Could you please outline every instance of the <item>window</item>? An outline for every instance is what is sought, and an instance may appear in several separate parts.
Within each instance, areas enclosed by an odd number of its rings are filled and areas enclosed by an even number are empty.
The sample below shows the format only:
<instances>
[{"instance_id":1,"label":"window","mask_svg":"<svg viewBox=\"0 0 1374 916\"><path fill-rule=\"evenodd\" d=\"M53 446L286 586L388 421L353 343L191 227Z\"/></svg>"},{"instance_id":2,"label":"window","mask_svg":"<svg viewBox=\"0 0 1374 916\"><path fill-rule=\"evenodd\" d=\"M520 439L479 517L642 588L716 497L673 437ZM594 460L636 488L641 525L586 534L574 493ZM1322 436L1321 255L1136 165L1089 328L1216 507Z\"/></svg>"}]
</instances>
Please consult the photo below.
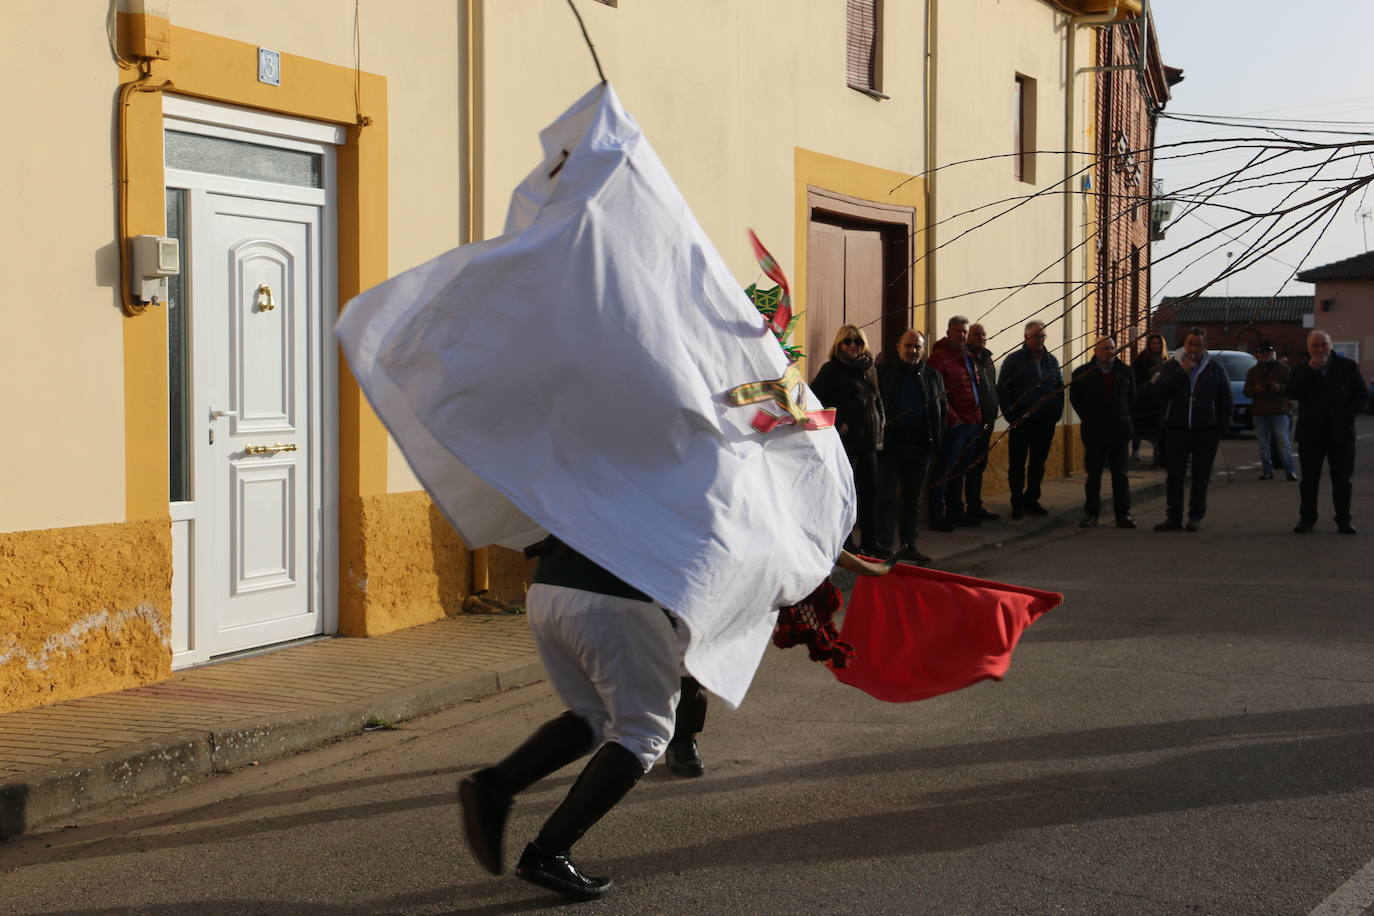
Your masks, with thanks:
<instances>
[{"instance_id":1,"label":"window","mask_svg":"<svg viewBox=\"0 0 1374 916\"><path fill-rule=\"evenodd\" d=\"M165 134L165 160L167 168L176 168L240 178L316 188L323 188L323 158L320 154L257 144L222 138L167 130Z\"/></svg>"},{"instance_id":2,"label":"window","mask_svg":"<svg viewBox=\"0 0 1374 916\"><path fill-rule=\"evenodd\" d=\"M880 15L879 0L847 0L846 45L846 70L847 86L877 99L889 98L881 92Z\"/></svg>"},{"instance_id":3,"label":"window","mask_svg":"<svg viewBox=\"0 0 1374 916\"><path fill-rule=\"evenodd\" d=\"M1332 342L1332 352L1336 354L1358 362L1360 358L1359 353L1359 342Z\"/></svg>"},{"instance_id":4,"label":"window","mask_svg":"<svg viewBox=\"0 0 1374 916\"><path fill-rule=\"evenodd\" d=\"M167 187L166 196L165 232L167 236L179 239L181 255L180 273L168 278L167 318L168 322L169 414L169 502L192 500L190 481L191 432L192 426L187 405L188 381L188 327L185 298L186 244L186 191Z\"/></svg>"},{"instance_id":5,"label":"window","mask_svg":"<svg viewBox=\"0 0 1374 916\"><path fill-rule=\"evenodd\" d=\"M1013 100L1013 170L1015 178L1026 183L1035 184L1035 154L1037 133L1036 124L1036 80L1018 73L1015 77Z\"/></svg>"}]
</instances>

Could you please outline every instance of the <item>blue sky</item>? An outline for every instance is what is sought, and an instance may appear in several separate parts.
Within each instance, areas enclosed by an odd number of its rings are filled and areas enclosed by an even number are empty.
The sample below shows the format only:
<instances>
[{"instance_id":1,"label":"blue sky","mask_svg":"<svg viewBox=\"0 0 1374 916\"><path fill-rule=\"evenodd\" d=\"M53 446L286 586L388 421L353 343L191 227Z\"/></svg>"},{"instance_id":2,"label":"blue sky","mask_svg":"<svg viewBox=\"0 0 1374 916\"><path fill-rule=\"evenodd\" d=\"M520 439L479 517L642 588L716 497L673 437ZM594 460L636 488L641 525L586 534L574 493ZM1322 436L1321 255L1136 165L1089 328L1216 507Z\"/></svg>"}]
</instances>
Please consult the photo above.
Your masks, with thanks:
<instances>
[{"instance_id":1,"label":"blue sky","mask_svg":"<svg viewBox=\"0 0 1374 916\"><path fill-rule=\"evenodd\" d=\"M1293 135L1320 142L1374 140L1374 1L1312 0L1302 3L1265 0L1155 0L1152 4L1164 61L1184 70L1186 80L1174 87L1166 112L1248 118L1321 119L1368 122L1354 125L1271 124L1276 130L1282 126L1368 132L1369 138L1306 133ZM1206 295L1310 294L1313 286L1289 280L1295 266L1311 267L1365 252L1365 234L1374 246L1374 221L1362 222L1355 214L1362 208L1359 199L1347 202L1323 233L1314 228L1259 262L1208 289ZM1154 298L1188 292L1210 281L1225 269L1227 251L1240 258L1249 240L1205 242L1164 262L1160 259L1211 230L1237 218L1236 214L1208 207L1169 226L1166 241L1155 243ZM1211 155L1169 161L1170 149L1157 152L1156 176L1164 181L1166 193L1244 165L1254 150L1220 149ZM1165 120L1158 125L1157 146L1185 140L1265 135L1253 129L1238 130ZM1255 210L1271 210L1294 186L1284 186L1233 195L1229 202ZM1374 172L1374 155L1332 165L1323 178ZM1280 160L1282 168L1303 163L1318 164L1327 154L1301 153ZM1186 263L1218 245L1223 246L1174 277ZM1374 210L1373 192L1362 206Z\"/></svg>"}]
</instances>

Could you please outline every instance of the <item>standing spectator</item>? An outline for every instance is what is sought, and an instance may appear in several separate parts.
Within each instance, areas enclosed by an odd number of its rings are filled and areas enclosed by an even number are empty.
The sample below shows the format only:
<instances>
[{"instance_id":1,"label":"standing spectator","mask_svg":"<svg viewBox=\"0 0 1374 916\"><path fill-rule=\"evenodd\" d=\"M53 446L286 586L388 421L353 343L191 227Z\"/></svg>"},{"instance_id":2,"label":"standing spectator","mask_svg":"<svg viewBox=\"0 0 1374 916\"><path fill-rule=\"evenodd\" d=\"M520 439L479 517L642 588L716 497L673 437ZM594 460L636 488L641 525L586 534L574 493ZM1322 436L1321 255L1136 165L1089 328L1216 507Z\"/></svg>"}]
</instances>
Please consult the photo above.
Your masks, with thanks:
<instances>
[{"instance_id":1,"label":"standing spectator","mask_svg":"<svg viewBox=\"0 0 1374 916\"><path fill-rule=\"evenodd\" d=\"M916 547L921 495L927 484L929 469L942 441L945 428L946 398L942 378L925 362L925 338L919 331L907 330L898 341L898 359L884 361L878 368L879 388L887 422L878 463L879 496L878 505L878 547L882 556L887 556L894 546L891 541L895 527L899 545L905 545L904 558L921 563L930 562Z\"/></svg>"},{"instance_id":2,"label":"standing spectator","mask_svg":"<svg viewBox=\"0 0 1374 916\"><path fill-rule=\"evenodd\" d=\"M1025 513L1040 516L1049 514L1039 501L1046 460L1052 444L1056 426L1063 413L1064 402L1062 373L1056 358L1046 349L1044 323L1033 320L1024 327L1024 345L1009 355L1002 364L997 385L999 401L1003 414L1011 425L1009 436L1009 481L1013 519L1022 519Z\"/></svg>"},{"instance_id":3,"label":"standing spectator","mask_svg":"<svg viewBox=\"0 0 1374 916\"><path fill-rule=\"evenodd\" d=\"M946 336L935 344L928 361L931 368L941 375L947 396L944 437L932 475L930 498L930 527L934 530L951 533L956 525L975 526L980 522L965 513L963 502L963 478L974 458L974 449L982 418L977 367L967 349L969 320L957 314L948 320Z\"/></svg>"},{"instance_id":4,"label":"standing spectator","mask_svg":"<svg viewBox=\"0 0 1374 916\"><path fill-rule=\"evenodd\" d=\"M1274 348L1268 340L1260 342L1257 352L1258 362L1247 372L1243 392L1252 399L1252 411L1262 469L1260 480L1273 479L1274 466L1271 443L1276 440L1287 481L1298 480L1295 470L1289 433L1289 418L1290 404L1288 396L1290 369L1276 358Z\"/></svg>"},{"instance_id":5,"label":"standing spectator","mask_svg":"<svg viewBox=\"0 0 1374 916\"><path fill-rule=\"evenodd\" d=\"M1369 395L1356 362L1333 352L1329 334L1314 330L1307 337L1309 359L1292 370L1289 392L1299 406L1297 433L1301 469L1299 522L1293 531L1303 534L1312 532L1317 519L1317 495L1323 463L1328 461L1336 525L1339 533L1354 535L1356 531L1351 522L1352 480L1355 457L1355 416L1365 408Z\"/></svg>"},{"instance_id":6,"label":"standing spectator","mask_svg":"<svg viewBox=\"0 0 1374 916\"><path fill-rule=\"evenodd\" d=\"M1228 429L1233 404L1229 380L1223 368L1207 353L1205 331L1195 326L1187 332L1178 361L1168 361L1147 389L1146 396L1152 404L1162 405L1163 412L1161 436L1165 456L1167 519L1155 526L1155 531L1199 531L1206 512L1207 492L1213 464L1221 437ZM1183 482L1191 463L1191 484L1186 527L1183 522Z\"/></svg>"},{"instance_id":7,"label":"standing spectator","mask_svg":"<svg viewBox=\"0 0 1374 916\"><path fill-rule=\"evenodd\" d=\"M1131 412L1135 399L1134 372L1117 358L1114 339L1103 336L1094 345L1094 361L1073 372L1069 393L1070 400L1081 421L1080 434L1085 449L1084 460L1086 473L1084 515L1079 527L1097 526L1100 510L1100 485L1104 465L1110 469L1115 523L1118 528L1133 529L1137 527L1130 514L1129 482L1126 473L1127 451L1133 432Z\"/></svg>"},{"instance_id":8,"label":"standing spectator","mask_svg":"<svg viewBox=\"0 0 1374 916\"><path fill-rule=\"evenodd\" d=\"M823 404L836 409L835 423L853 471L857 504L857 522L862 546L856 548L851 535L845 549L873 556L878 554L876 518L877 491L877 454L882 446L881 437L884 424L872 353L863 330L847 323L838 330L827 361L817 373L810 387Z\"/></svg>"},{"instance_id":9,"label":"standing spectator","mask_svg":"<svg viewBox=\"0 0 1374 916\"><path fill-rule=\"evenodd\" d=\"M1000 517L986 508L981 497L984 473L987 467L993 429L998 413L998 405L996 385L996 370L991 352L986 346L987 336L984 326L980 323L973 323L969 329L967 347L974 360L978 372L980 403L982 418L979 432L975 441L973 463L964 476L965 514L979 521L995 521Z\"/></svg>"},{"instance_id":10,"label":"standing spectator","mask_svg":"<svg viewBox=\"0 0 1374 916\"><path fill-rule=\"evenodd\" d=\"M1158 410L1137 402L1133 419L1134 430L1130 460L1134 463L1140 462L1140 447L1142 440L1150 441L1152 448L1152 467L1163 467L1159 433L1160 415ZM1165 343L1163 336L1157 333L1152 333L1147 336L1144 349L1133 358L1132 364L1136 392L1142 392L1166 360Z\"/></svg>"}]
</instances>

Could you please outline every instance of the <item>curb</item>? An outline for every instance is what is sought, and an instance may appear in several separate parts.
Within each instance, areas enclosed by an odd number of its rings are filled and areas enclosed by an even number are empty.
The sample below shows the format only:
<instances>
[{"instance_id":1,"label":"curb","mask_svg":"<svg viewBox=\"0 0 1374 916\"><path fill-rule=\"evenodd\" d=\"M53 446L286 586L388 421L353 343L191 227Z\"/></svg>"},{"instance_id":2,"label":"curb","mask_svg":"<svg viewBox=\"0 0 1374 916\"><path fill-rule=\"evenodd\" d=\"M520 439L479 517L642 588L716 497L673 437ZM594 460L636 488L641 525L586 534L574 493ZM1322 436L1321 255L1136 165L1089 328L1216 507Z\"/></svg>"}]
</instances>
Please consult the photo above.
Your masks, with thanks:
<instances>
[{"instance_id":1,"label":"curb","mask_svg":"<svg viewBox=\"0 0 1374 916\"><path fill-rule=\"evenodd\" d=\"M1081 515L1081 507L1076 506L1055 511L1036 525L1028 527L992 542L966 548L945 556L933 558L932 563L948 564L953 561L966 561L986 552L999 549L1006 545L1024 541L1065 525ZM1166 490L1166 482L1162 480L1131 488L1132 506L1164 497Z\"/></svg>"},{"instance_id":2,"label":"curb","mask_svg":"<svg viewBox=\"0 0 1374 916\"><path fill-rule=\"evenodd\" d=\"M545 675L536 656L517 658L454 678L428 682L338 706L224 724L211 729L177 732L66 763L47 766L0 785L0 841L116 801L131 802L154 793L257 762L284 757L360 732L368 720L404 721L474 698L492 695L541 681Z\"/></svg>"}]
</instances>

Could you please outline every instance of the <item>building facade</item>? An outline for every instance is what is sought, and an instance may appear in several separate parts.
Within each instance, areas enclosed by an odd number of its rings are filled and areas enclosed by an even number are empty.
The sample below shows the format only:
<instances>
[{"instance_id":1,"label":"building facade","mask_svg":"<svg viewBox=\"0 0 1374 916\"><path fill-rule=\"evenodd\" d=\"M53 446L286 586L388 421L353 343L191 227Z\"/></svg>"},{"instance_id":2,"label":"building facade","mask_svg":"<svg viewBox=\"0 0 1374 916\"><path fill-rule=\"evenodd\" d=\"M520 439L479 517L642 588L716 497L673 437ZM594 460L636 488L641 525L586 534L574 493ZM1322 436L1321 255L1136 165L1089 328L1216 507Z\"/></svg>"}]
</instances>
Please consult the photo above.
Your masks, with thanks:
<instances>
[{"instance_id":1,"label":"building facade","mask_svg":"<svg viewBox=\"0 0 1374 916\"><path fill-rule=\"evenodd\" d=\"M47 72L60 39L62 76L8 102L26 141L0 146L13 211L30 217L0 255L13 275L32 268L46 279L41 307L21 296L5 299L4 415L19 444L0 453L0 712L147 683L181 667L319 635L369 636L441 618L481 588L518 601L528 568L513 551L469 549L435 510L340 360L330 332L339 310L354 294L457 245L499 235L509 192L539 158L538 132L599 78L564 0L301 1L277 5L181 0L120 0L109 22L99 4L24 4L10 12L22 72ZM690 4L577 1L603 66L743 287L761 276L744 235L752 227L789 274L802 317L798 335L818 367L839 322L866 324L880 345L911 325L939 335L951 313L983 319L999 355L1017 346L1025 319L1045 319L1062 354L1078 353L1093 321L1075 295L1095 268L1083 255L1084 196L1053 193L1075 184L1089 157L1051 151L1093 148L1095 27L1140 12L1137 3L964 0L911 4L856 0L705 0ZM979 209L1006 197L1026 202L982 226Z\"/></svg>"},{"instance_id":2,"label":"building facade","mask_svg":"<svg viewBox=\"0 0 1374 916\"><path fill-rule=\"evenodd\" d=\"M1172 349L1182 345L1182 337L1190 327L1200 327L1206 332L1209 348L1255 352L1261 341L1269 341L1275 348L1277 358L1291 363L1305 359L1305 341L1313 321L1313 300L1311 296L1238 297L1204 297L1165 299L1157 309L1155 330L1164 335L1167 345Z\"/></svg>"},{"instance_id":3,"label":"building facade","mask_svg":"<svg viewBox=\"0 0 1374 916\"><path fill-rule=\"evenodd\" d=\"M1094 248L1096 258L1095 309L1095 335L1114 337L1121 349L1133 348L1149 330L1151 240L1155 237L1151 206L1154 197L1153 152L1157 115L1170 98L1170 86L1182 79L1181 71L1163 66L1152 18L1138 18L1102 28L1097 33L1098 59L1095 75L1097 94L1097 164L1092 177L1097 209Z\"/></svg>"},{"instance_id":4,"label":"building facade","mask_svg":"<svg viewBox=\"0 0 1374 916\"><path fill-rule=\"evenodd\" d=\"M1301 272L1296 276L1299 281L1315 284L1311 328L1330 334L1335 352L1359 362L1363 378L1374 381L1374 253L1366 253Z\"/></svg>"}]
</instances>

